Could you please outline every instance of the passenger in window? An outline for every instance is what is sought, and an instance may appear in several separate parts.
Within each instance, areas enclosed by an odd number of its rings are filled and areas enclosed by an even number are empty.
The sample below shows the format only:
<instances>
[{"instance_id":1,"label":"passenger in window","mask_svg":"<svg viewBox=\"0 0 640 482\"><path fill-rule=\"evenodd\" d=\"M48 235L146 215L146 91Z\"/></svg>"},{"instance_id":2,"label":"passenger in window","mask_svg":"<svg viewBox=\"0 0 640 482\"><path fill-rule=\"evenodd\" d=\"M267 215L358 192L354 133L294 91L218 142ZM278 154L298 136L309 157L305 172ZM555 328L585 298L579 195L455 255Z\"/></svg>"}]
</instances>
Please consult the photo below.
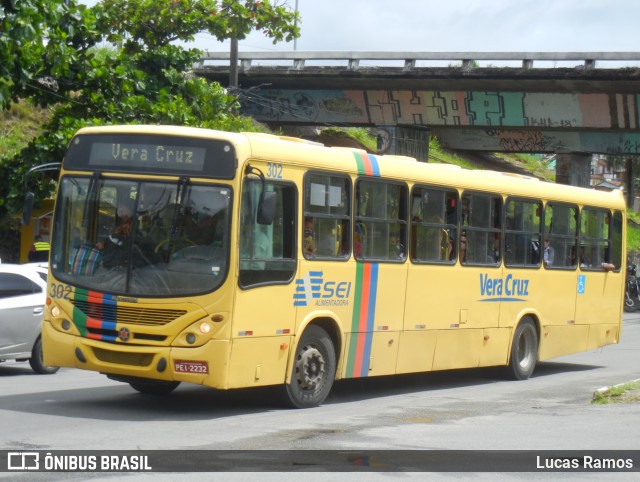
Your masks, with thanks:
<instances>
[{"instance_id":1,"label":"passenger in window","mask_svg":"<svg viewBox=\"0 0 640 482\"><path fill-rule=\"evenodd\" d=\"M579 263L581 268L590 268L591 264L588 257L585 252L584 246L580 246L579 257Z\"/></svg>"},{"instance_id":2,"label":"passenger in window","mask_svg":"<svg viewBox=\"0 0 640 482\"><path fill-rule=\"evenodd\" d=\"M492 245L491 250L488 255L487 260L488 263L499 263L501 258L500 253L500 240L499 235L495 235Z\"/></svg>"},{"instance_id":3,"label":"passenger in window","mask_svg":"<svg viewBox=\"0 0 640 482\"><path fill-rule=\"evenodd\" d=\"M460 236L459 245L459 258L461 263L465 263L466 261L467 242L467 238L465 233L464 233Z\"/></svg>"},{"instance_id":4,"label":"passenger in window","mask_svg":"<svg viewBox=\"0 0 640 482\"><path fill-rule=\"evenodd\" d=\"M544 245L543 260L545 267L549 267L553 265L554 261L555 253L554 248L550 246L550 242L548 237L545 237L544 241Z\"/></svg>"},{"instance_id":5,"label":"passenger in window","mask_svg":"<svg viewBox=\"0 0 640 482\"><path fill-rule=\"evenodd\" d=\"M354 239L353 248L354 256L357 258L361 257L363 252L363 247L364 239L366 235L366 229L363 223L356 223L354 233Z\"/></svg>"},{"instance_id":6,"label":"passenger in window","mask_svg":"<svg viewBox=\"0 0 640 482\"><path fill-rule=\"evenodd\" d=\"M309 257L313 257L316 253L316 246L314 236L314 229L313 218L307 217L304 224L303 247L303 252L305 256Z\"/></svg>"},{"instance_id":7,"label":"passenger in window","mask_svg":"<svg viewBox=\"0 0 640 482\"><path fill-rule=\"evenodd\" d=\"M399 236L392 234L389 239L389 258L391 259L400 260L404 259L404 247L400 241Z\"/></svg>"}]
</instances>

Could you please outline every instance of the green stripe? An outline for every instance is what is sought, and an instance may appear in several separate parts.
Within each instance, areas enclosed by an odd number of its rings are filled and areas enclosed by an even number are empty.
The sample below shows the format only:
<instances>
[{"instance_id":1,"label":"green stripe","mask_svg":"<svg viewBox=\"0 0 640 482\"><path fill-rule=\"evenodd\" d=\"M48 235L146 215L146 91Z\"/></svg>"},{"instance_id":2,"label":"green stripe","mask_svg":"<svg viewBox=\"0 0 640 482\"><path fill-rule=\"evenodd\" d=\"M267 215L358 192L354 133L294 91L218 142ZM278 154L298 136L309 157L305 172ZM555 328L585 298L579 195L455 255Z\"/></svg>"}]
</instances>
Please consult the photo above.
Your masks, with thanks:
<instances>
[{"instance_id":1,"label":"green stripe","mask_svg":"<svg viewBox=\"0 0 640 482\"><path fill-rule=\"evenodd\" d=\"M88 333L87 325L86 323L87 319L87 315L81 311L81 310L74 306L73 309L72 319L74 324L79 331L81 336L85 337Z\"/></svg>"},{"instance_id":2,"label":"green stripe","mask_svg":"<svg viewBox=\"0 0 640 482\"><path fill-rule=\"evenodd\" d=\"M359 153L355 152L353 153L356 159L357 166L358 172L359 175L363 175L366 173L365 170L364 162L362 158Z\"/></svg>"},{"instance_id":3,"label":"green stripe","mask_svg":"<svg viewBox=\"0 0 640 482\"><path fill-rule=\"evenodd\" d=\"M88 290L83 289L79 288L76 288L74 296L74 300L81 301L88 301Z\"/></svg>"},{"instance_id":4,"label":"green stripe","mask_svg":"<svg viewBox=\"0 0 640 482\"><path fill-rule=\"evenodd\" d=\"M347 365L347 377L353 374L358 338L356 334L359 329L359 322L361 305L362 291L362 284L364 267L362 263L356 261L356 274L354 300L354 306L352 314L352 321L351 330L352 334L349 345Z\"/></svg>"}]
</instances>

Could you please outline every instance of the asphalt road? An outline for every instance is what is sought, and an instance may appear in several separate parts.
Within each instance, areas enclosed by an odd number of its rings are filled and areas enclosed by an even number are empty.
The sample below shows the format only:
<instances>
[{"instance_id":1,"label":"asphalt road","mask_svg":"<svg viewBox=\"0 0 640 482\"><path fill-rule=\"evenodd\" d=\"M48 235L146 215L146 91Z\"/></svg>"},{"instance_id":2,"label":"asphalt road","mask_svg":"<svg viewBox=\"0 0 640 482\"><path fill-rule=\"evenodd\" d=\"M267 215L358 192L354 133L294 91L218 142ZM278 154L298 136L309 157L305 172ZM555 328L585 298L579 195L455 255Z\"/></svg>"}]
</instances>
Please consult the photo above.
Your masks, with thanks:
<instances>
[{"instance_id":1,"label":"asphalt road","mask_svg":"<svg viewBox=\"0 0 640 482\"><path fill-rule=\"evenodd\" d=\"M26 363L9 362L0 364L0 450L22 451L91 450L166 450L170 459L177 450L336 450L340 451L393 450L610 450L614 451L635 450L639 448L640 404L593 405L589 402L596 389L640 378L640 314L625 315L622 338L619 344L540 363L530 380L516 382L502 379L494 369L463 370L405 376L340 381L322 407L304 410L282 409L275 389L242 390L221 392L198 386L183 385L168 397L141 396L127 385L111 381L100 374L63 368L53 376L35 375ZM274 474L264 474L264 480L281 480ZM78 474L71 474L72 480L85 480ZM241 473L233 480L244 480ZM1 479L15 474L0 474ZM93 474L91 478L107 475Z\"/></svg>"}]
</instances>

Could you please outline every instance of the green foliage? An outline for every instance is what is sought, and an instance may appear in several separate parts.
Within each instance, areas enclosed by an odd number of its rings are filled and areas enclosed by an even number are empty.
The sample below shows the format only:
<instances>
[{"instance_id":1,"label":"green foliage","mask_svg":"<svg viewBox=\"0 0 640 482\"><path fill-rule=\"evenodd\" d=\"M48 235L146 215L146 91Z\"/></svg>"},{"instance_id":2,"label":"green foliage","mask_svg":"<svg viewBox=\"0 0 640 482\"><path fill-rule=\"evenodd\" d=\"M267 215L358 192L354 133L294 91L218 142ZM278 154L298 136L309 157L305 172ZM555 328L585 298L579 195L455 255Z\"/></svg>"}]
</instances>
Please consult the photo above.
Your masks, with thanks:
<instances>
[{"instance_id":1,"label":"green foliage","mask_svg":"<svg viewBox=\"0 0 640 482\"><path fill-rule=\"evenodd\" d=\"M346 128L331 127L321 131L322 134L337 137L348 137L354 139L367 148L371 152L375 152L377 148L377 144L375 135L371 131L370 129L362 128Z\"/></svg>"},{"instance_id":2,"label":"green foliage","mask_svg":"<svg viewBox=\"0 0 640 482\"><path fill-rule=\"evenodd\" d=\"M614 386L602 391L596 391L593 396L591 403L595 404L624 403L636 402L640 401L640 379L623 384Z\"/></svg>"},{"instance_id":3,"label":"green foliage","mask_svg":"<svg viewBox=\"0 0 640 482\"><path fill-rule=\"evenodd\" d=\"M638 223L640 220L636 219L640 215L631 211L627 211L628 220L627 227L627 252L640 252L640 227Z\"/></svg>"},{"instance_id":4,"label":"green foliage","mask_svg":"<svg viewBox=\"0 0 640 482\"><path fill-rule=\"evenodd\" d=\"M68 90L69 85L62 81L73 76L80 65L83 56L87 49L95 43L92 27L92 14L83 6L77 6L74 1L58 0L1 0L0 5L0 110L6 109L12 100L28 96L39 102L50 100L52 96L41 96L41 91L54 91L59 94Z\"/></svg>"},{"instance_id":5,"label":"green foliage","mask_svg":"<svg viewBox=\"0 0 640 482\"><path fill-rule=\"evenodd\" d=\"M253 30L260 30L275 43L283 40L290 41L299 36L299 30L296 25L297 13L286 6L278 6L269 1L209 0L103 0L95 9L99 27L109 42L123 45L126 52L136 52L144 49L153 50L175 40L192 41L197 33L205 31L220 40L232 38L243 39Z\"/></svg>"},{"instance_id":6,"label":"green foliage","mask_svg":"<svg viewBox=\"0 0 640 482\"><path fill-rule=\"evenodd\" d=\"M4 63L0 63L0 86L10 97L31 94L31 98L41 103L56 103L55 111L39 136L35 137L20 151L0 160L0 217L7 211L19 211L22 205L23 176L31 166L60 161L72 136L79 128L89 125L124 124L162 124L185 125L231 130L262 130L250 120L234 115L239 106L236 98L228 95L221 86L189 74L189 69L200 57L200 51L173 45L174 40L189 41L199 32L206 31L220 39L243 38L256 28L276 41L293 39L298 35L297 14L285 6L277 6L270 1L194 0L104 0L91 9L76 6L74 0L24 0L13 2L0 0L4 10L0 60L22 53L25 61L17 70L24 70L24 87L44 71L53 77L34 92L15 88L22 76L15 80ZM19 21L24 31L12 26L11 39L28 38L32 47L21 52L8 51L4 43L9 21ZM38 198L48 197L56 185L47 178L33 184ZM121 48L88 48L103 40L113 43ZM7 11L15 2L21 9L9 18ZM55 50L50 46L52 39L60 44ZM34 61L44 55L41 63ZM35 62L32 67L26 60Z\"/></svg>"}]
</instances>

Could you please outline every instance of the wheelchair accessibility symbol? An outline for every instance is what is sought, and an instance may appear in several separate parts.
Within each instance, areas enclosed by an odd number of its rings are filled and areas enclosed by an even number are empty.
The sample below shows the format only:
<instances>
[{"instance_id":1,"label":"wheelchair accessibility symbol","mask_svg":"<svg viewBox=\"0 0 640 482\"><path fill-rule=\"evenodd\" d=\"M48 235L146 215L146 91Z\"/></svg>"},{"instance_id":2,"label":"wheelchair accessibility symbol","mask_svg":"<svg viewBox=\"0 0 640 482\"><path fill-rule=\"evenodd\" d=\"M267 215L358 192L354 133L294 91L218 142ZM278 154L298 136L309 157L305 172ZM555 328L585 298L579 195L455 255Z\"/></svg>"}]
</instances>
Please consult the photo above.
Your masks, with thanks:
<instances>
[{"instance_id":1,"label":"wheelchair accessibility symbol","mask_svg":"<svg viewBox=\"0 0 640 482\"><path fill-rule=\"evenodd\" d=\"M577 293L580 294L584 294L585 292L585 288L586 280L585 275L579 275L578 278L577 289Z\"/></svg>"}]
</instances>

